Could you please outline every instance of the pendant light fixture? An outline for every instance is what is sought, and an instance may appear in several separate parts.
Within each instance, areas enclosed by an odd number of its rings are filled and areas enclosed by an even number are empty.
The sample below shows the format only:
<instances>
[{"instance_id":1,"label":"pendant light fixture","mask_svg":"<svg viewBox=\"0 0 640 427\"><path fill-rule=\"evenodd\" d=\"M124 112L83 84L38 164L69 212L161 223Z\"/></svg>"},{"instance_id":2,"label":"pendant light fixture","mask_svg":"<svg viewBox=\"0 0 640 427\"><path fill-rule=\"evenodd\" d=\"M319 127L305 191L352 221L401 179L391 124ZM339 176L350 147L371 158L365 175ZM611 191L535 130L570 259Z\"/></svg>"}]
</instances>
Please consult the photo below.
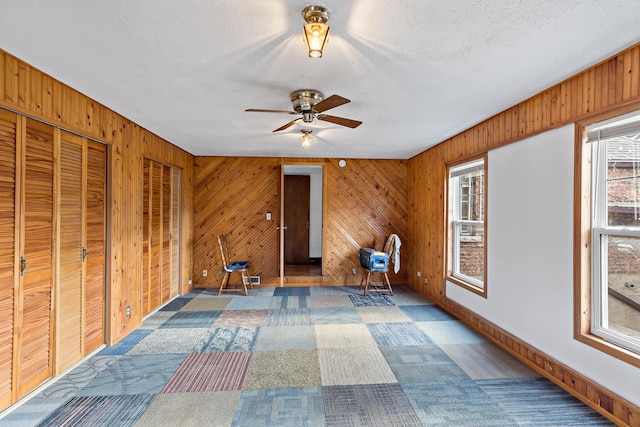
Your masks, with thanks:
<instances>
[{"instance_id":1,"label":"pendant light fixture","mask_svg":"<svg viewBox=\"0 0 640 427\"><path fill-rule=\"evenodd\" d=\"M309 58L321 58L325 44L326 44L329 31L329 25L326 23L329 18L329 13L327 9L321 6L309 6L304 9L302 13L306 23L303 27L304 38L309 54Z\"/></svg>"}]
</instances>

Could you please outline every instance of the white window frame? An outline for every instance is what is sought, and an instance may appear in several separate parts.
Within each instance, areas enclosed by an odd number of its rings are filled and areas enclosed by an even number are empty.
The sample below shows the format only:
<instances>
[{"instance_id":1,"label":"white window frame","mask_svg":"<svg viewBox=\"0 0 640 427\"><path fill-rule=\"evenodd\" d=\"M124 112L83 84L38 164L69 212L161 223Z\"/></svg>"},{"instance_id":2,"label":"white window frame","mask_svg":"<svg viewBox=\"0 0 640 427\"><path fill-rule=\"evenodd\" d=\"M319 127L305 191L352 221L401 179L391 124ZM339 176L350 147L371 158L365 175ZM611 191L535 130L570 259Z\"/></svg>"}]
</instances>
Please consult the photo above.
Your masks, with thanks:
<instances>
[{"instance_id":1,"label":"white window frame","mask_svg":"<svg viewBox=\"0 0 640 427\"><path fill-rule=\"evenodd\" d=\"M640 355L640 340L608 328L608 286L607 269L608 265L607 252L607 241L610 236L640 238L640 227L608 226L607 157L607 142L608 138L636 133L640 133L640 121L615 125L610 124L622 121L626 118L640 115L640 111L592 125L587 128L587 141L592 143L592 182L591 255L591 333L610 343Z\"/></svg>"},{"instance_id":2,"label":"white window frame","mask_svg":"<svg viewBox=\"0 0 640 427\"><path fill-rule=\"evenodd\" d=\"M449 267L449 279L453 282L482 295L486 293L486 188L487 184L486 173L486 156L459 164L450 166L448 175L449 191L450 225L450 237L449 241L451 245L449 249L450 258ZM461 228L465 226L483 226L483 262L482 281L461 272L460 257L460 237L462 233ZM483 175L483 186L481 194L482 199L480 216L481 220L462 219L461 204L461 178L481 171ZM467 209L471 210L471 202Z\"/></svg>"}]
</instances>

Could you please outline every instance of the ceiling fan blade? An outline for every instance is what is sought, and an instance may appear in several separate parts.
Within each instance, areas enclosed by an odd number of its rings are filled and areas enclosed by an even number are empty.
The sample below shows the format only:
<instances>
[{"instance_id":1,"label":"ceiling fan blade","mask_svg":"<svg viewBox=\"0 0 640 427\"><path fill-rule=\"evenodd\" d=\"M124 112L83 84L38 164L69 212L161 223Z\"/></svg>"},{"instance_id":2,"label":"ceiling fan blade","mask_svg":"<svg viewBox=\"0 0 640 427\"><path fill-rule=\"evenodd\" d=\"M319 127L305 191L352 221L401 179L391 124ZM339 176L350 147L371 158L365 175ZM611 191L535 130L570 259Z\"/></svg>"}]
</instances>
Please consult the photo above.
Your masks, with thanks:
<instances>
[{"instance_id":1,"label":"ceiling fan blade","mask_svg":"<svg viewBox=\"0 0 640 427\"><path fill-rule=\"evenodd\" d=\"M351 128L355 128L359 126L362 122L360 121L339 117L328 115L322 115L315 116L320 120L326 121Z\"/></svg>"},{"instance_id":2,"label":"ceiling fan blade","mask_svg":"<svg viewBox=\"0 0 640 427\"><path fill-rule=\"evenodd\" d=\"M318 113L323 112L328 110L345 104L351 102L350 100L340 96L334 94L313 106L313 110Z\"/></svg>"},{"instance_id":3,"label":"ceiling fan blade","mask_svg":"<svg viewBox=\"0 0 640 427\"><path fill-rule=\"evenodd\" d=\"M284 130L288 128L302 120L302 118L298 118L284 125L279 128L274 130L273 132L276 132Z\"/></svg>"},{"instance_id":4,"label":"ceiling fan blade","mask_svg":"<svg viewBox=\"0 0 640 427\"><path fill-rule=\"evenodd\" d=\"M295 114L299 114L293 111L279 110L259 109L246 109L245 112L258 112L277 113Z\"/></svg>"}]
</instances>

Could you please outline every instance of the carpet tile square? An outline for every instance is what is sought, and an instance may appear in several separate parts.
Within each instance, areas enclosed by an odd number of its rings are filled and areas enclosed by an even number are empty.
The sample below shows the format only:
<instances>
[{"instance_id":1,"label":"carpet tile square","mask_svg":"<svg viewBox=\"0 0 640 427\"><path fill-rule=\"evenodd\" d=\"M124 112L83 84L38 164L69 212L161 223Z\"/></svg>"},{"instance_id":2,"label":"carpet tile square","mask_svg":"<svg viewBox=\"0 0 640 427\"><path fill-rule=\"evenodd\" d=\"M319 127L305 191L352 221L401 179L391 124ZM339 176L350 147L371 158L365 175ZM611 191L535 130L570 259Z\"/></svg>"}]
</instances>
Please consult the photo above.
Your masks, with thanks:
<instances>
[{"instance_id":1,"label":"carpet tile square","mask_svg":"<svg viewBox=\"0 0 640 427\"><path fill-rule=\"evenodd\" d=\"M233 421L231 425L237 427L255 426L276 427L325 427L324 410L322 392L321 387L303 387L301 388L289 388L269 389L247 390L243 391Z\"/></svg>"},{"instance_id":2,"label":"carpet tile square","mask_svg":"<svg viewBox=\"0 0 640 427\"><path fill-rule=\"evenodd\" d=\"M272 309L291 309L308 308L307 296L293 296L283 295L283 296L272 297L272 303L269 308Z\"/></svg>"},{"instance_id":3,"label":"carpet tile square","mask_svg":"<svg viewBox=\"0 0 640 427\"><path fill-rule=\"evenodd\" d=\"M435 344L466 344L485 343L489 340L477 332L470 329L460 321L455 320L449 321L439 321L415 322L432 340Z\"/></svg>"},{"instance_id":4,"label":"carpet tile square","mask_svg":"<svg viewBox=\"0 0 640 427\"><path fill-rule=\"evenodd\" d=\"M38 396L49 398L69 398L75 396L77 392L83 388L101 372L114 363L120 357L112 356L95 356L76 367L71 371L40 392Z\"/></svg>"},{"instance_id":5,"label":"carpet tile square","mask_svg":"<svg viewBox=\"0 0 640 427\"><path fill-rule=\"evenodd\" d=\"M159 311L178 311L188 303L190 302L192 298L190 297L179 297L170 301L162 307Z\"/></svg>"},{"instance_id":6,"label":"carpet tile square","mask_svg":"<svg viewBox=\"0 0 640 427\"><path fill-rule=\"evenodd\" d=\"M322 386L335 385L362 384L392 383L396 383L397 380L378 347L372 347L368 348L331 348L318 350L321 374Z\"/></svg>"},{"instance_id":7,"label":"carpet tile square","mask_svg":"<svg viewBox=\"0 0 640 427\"><path fill-rule=\"evenodd\" d=\"M314 286L310 288L310 292L311 296L336 296L338 295L347 296L351 294L360 294L363 292L356 286Z\"/></svg>"},{"instance_id":8,"label":"carpet tile square","mask_svg":"<svg viewBox=\"0 0 640 427\"><path fill-rule=\"evenodd\" d=\"M518 425L499 405L472 380L466 379L446 380L434 382L423 382L401 383L401 386L424 426L452 426L471 427L482 426L505 427Z\"/></svg>"},{"instance_id":9,"label":"carpet tile square","mask_svg":"<svg viewBox=\"0 0 640 427\"><path fill-rule=\"evenodd\" d=\"M205 328L166 328L154 330L130 350L126 355L155 354L180 354L191 353L199 342L209 329Z\"/></svg>"},{"instance_id":10,"label":"carpet tile square","mask_svg":"<svg viewBox=\"0 0 640 427\"><path fill-rule=\"evenodd\" d=\"M156 329L166 322L169 318L176 313L173 311L158 311L143 319L143 322L140 329Z\"/></svg>"},{"instance_id":11,"label":"carpet tile square","mask_svg":"<svg viewBox=\"0 0 640 427\"><path fill-rule=\"evenodd\" d=\"M116 356L125 354L153 331L149 329L137 329L128 335L116 344L112 346L108 346L99 351L98 356Z\"/></svg>"},{"instance_id":12,"label":"carpet tile square","mask_svg":"<svg viewBox=\"0 0 640 427\"><path fill-rule=\"evenodd\" d=\"M209 311L224 310L231 300L231 298L227 297L222 297L218 298L195 298L190 301L179 310L181 311Z\"/></svg>"},{"instance_id":13,"label":"carpet tile square","mask_svg":"<svg viewBox=\"0 0 640 427\"><path fill-rule=\"evenodd\" d=\"M353 304L350 298L346 295L321 295L313 296L308 297L309 307L313 308L334 307L353 307Z\"/></svg>"},{"instance_id":14,"label":"carpet tile square","mask_svg":"<svg viewBox=\"0 0 640 427\"><path fill-rule=\"evenodd\" d=\"M315 325L324 324L339 324L362 323L362 319L354 306L350 307L331 307L315 308L311 309L311 316Z\"/></svg>"},{"instance_id":15,"label":"carpet tile square","mask_svg":"<svg viewBox=\"0 0 640 427\"><path fill-rule=\"evenodd\" d=\"M213 325L214 322L222 311L198 311L194 312L178 311L170 318L159 327L162 328L207 328Z\"/></svg>"},{"instance_id":16,"label":"carpet tile square","mask_svg":"<svg viewBox=\"0 0 640 427\"><path fill-rule=\"evenodd\" d=\"M252 358L252 352L216 352L214 353L193 353L188 356L163 388L162 393L173 393L196 392L232 390L241 390Z\"/></svg>"},{"instance_id":17,"label":"carpet tile square","mask_svg":"<svg viewBox=\"0 0 640 427\"><path fill-rule=\"evenodd\" d=\"M520 425L580 426L597 425L613 426L614 424L605 419L592 409L583 404L577 399L558 387L545 378L521 378L517 379L505 379L481 380L477 382L481 389L485 392L512 418Z\"/></svg>"},{"instance_id":18,"label":"carpet tile square","mask_svg":"<svg viewBox=\"0 0 640 427\"><path fill-rule=\"evenodd\" d=\"M267 310L224 310L215 321L212 327L214 328L219 327L238 327L242 326L247 327L258 327L263 326L267 314Z\"/></svg>"},{"instance_id":19,"label":"carpet tile square","mask_svg":"<svg viewBox=\"0 0 640 427\"><path fill-rule=\"evenodd\" d=\"M508 354L494 343L486 342L488 343L468 344L444 345L439 346L445 353L473 379L512 378L533 377L540 376L536 372Z\"/></svg>"},{"instance_id":20,"label":"carpet tile square","mask_svg":"<svg viewBox=\"0 0 640 427\"><path fill-rule=\"evenodd\" d=\"M272 302L272 298L264 296L237 296L232 298L232 299L226 307L225 310L265 310L269 309Z\"/></svg>"},{"instance_id":21,"label":"carpet tile square","mask_svg":"<svg viewBox=\"0 0 640 427\"><path fill-rule=\"evenodd\" d=\"M407 322L411 322L411 320L398 306L383 306L379 307L357 307L357 310L361 318L364 323L384 323Z\"/></svg>"},{"instance_id":22,"label":"carpet tile square","mask_svg":"<svg viewBox=\"0 0 640 427\"><path fill-rule=\"evenodd\" d=\"M317 348L342 348L365 347L376 347L377 345L365 324L331 324L327 325L315 325Z\"/></svg>"},{"instance_id":23,"label":"carpet tile square","mask_svg":"<svg viewBox=\"0 0 640 427\"><path fill-rule=\"evenodd\" d=\"M260 328L260 332L255 346L253 351L278 350L301 349L309 349L316 348L316 338L315 327L310 324L305 326L265 326Z\"/></svg>"},{"instance_id":24,"label":"carpet tile square","mask_svg":"<svg viewBox=\"0 0 640 427\"><path fill-rule=\"evenodd\" d=\"M215 287L209 288L194 288L188 293L184 295L184 297L191 298L222 298L218 295L219 287L217 284Z\"/></svg>"},{"instance_id":25,"label":"carpet tile square","mask_svg":"<svg viewBox=\"0 0 640 427\"><path fill-rule=\"evenodd\" d=\"M421 294L417 292L407 284L397 284L393 286L394 294L392 299L396 305L425 305L434 304L434 302L429 299Z\"/></svg>"},{"instance_id":26,"label":"carpet tile square","mask_svg":"<svg viewBox=\"0 0 640 427\"><path fill-rule=\"evenodd\" d=\"M310 291L309 287L276 287L274 291L273 296L310 296Z\"/></svg>"},{"instance_id":27,"label":"carpet tile square","mask_svg":"<svg viewBox=\"0 0 640 427\"><path fill-rule=\"evenodd\" d=\"M84 387L76 392L76 396L96 396L119 395L154 394L159 393L185 359L187 355L164 354L162 355L150 355L122 356L116 359L112 364L102 371Z\"/></svg>"},{"instance_id":28,"label":"carpet tile square","mask_svg":"<svg viewBox=\"0 0 640 427\"><path fill-rule=\"evenodd\" d=\"M321 386L321 380L318 350L314 349L299 349L295 350L255 351L242 389L257 389L291 387Z\"/></svg>"},{"instance_id":29,"label":"carpet tile square","mask_svg":"<svg viewBox=\"0 0 640 427\"><path fill-rule=\"evenodd\" d=\"M5 427L32 427L37 425L44 419L48 417L61 406L68 401L71 396L62 398L56 397L42 397L38 395L21 404L19 407L0 418L0 426Z\"/></svg>"},{"instance_id":30,"label":"carpet tile square","mask_svg":"<svg viewBox=\"0 0 640 427\"><path fill-rule=\"evenodd\" d=\"M382 294L375 293L371 293L366 296L360 295L348 295L354 306L358 307L379 306L392 306L396 304L393 301L389 296Z\"/></svg>"},{"instance_id":31,"label":"carpet tile square","mask_svg":"<svg viewBox=\"0 0 640 427\"><path fill-rule=\"evenodd\" d=\"M242 327L221 327L208 330L196 345L193 351L200 352L241 351L253 351L260 328Z\"/></svg>"},{"instance_id":32,"label":"carpet tile square","mask_svg":"<svg viewBox=\"0 0 640 427\"><path fill-rule=\"evenodd\" d=\"M456 318L446 312L436 305L410 305L406 306L399 306L414 322L435 321L446 321L457 320Z\"/></svg>"},{"instance_id":33,"label":"carpet tile square","mask_svg":"<svg viewBox=\"0 0 640 427\"><path fill-rule=\"evenodd\" d=\"M87 396L71 398L38 424L38 426L99 426L132 425L142 414L147 408L154 396L153 394L138 394L123 396Z\"/></svg>"},{"instance_id":34,"label":"carpet tile square","mask_svg":"<svg viewBox=\"0 0 640 427\"><path fill-rule=\"evenodd\" d=\"M135 427L184 426L230 426L232 422L241 393L239 390L229 391L201 392L160 394L156 395L146 411L135 423Z\"/></svg>"},{"instance_id":35,"label":"carpet tile square","mask_svg":"<svg viewBox=\"0 0 640 427\"><path fill-rule=\"evenodd\" d=\"M398 322L396 323L375 323L366 325L377 345L382 346L409 346L416 345L433 344L432 340L414 323L410 322Z\"/></svg>"},{"instance_id":36,"label":"carpet tile square","mask_svg":"<svg viewBox=\"0 0 640 427\"><path fill-rule=\"evenodd\" d=\"M413 407L398 384L369 384L365 385L347 385L327 387L322 387L326 422L327 427L373 426L377 427L396 426L421 426L421 423Z\"/></svg>"},{"instance_id":37,"label":"carpet tile square","mask_svg":"<svg viewBox=\"0 0 640 427\"><path fill-rule=\"evenodd\" d=\"M310 309L305 308L303 309L272 309L268 310L266 319L265 320L265 326L289 326L312 325L312 319L310 313Z\"/></svg>"},{"instance_id":38,"label":"carpet tile square","mask_svg":"<svg viewBox=\"0 0 640 427\"><path fill-rule=\"evenodd\" d=\"M469 379L468 375L457 365L441 350L437 346L429 345L424 346L390 346L380 347L380 350L399 383L430 381L441 381L449 379Z\"/></svg>"}]
</instances>

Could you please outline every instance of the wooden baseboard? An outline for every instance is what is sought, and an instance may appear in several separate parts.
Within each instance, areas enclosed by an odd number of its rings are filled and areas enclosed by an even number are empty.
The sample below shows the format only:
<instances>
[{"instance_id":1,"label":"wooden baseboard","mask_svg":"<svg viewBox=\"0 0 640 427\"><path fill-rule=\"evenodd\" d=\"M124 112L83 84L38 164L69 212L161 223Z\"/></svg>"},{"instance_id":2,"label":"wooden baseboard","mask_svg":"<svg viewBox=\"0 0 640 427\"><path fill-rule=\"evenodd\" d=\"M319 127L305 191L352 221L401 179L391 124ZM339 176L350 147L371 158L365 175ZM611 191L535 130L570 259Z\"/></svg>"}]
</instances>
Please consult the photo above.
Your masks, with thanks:
<instances>
[{"instance_id":1,"label":"wooden baseboard","mask_svg":"<svg viewBox=\"0 0 640 427\"><path fill-rule=\"evenodd\" d=\"M640 427L640 408L575 371L525 342L521 340L456 302L445 297L439 305L444 309L494 342L509 353L559 386L607 418L619 425L625 425L633 427Z\"/></svg>"}]
</instances>

